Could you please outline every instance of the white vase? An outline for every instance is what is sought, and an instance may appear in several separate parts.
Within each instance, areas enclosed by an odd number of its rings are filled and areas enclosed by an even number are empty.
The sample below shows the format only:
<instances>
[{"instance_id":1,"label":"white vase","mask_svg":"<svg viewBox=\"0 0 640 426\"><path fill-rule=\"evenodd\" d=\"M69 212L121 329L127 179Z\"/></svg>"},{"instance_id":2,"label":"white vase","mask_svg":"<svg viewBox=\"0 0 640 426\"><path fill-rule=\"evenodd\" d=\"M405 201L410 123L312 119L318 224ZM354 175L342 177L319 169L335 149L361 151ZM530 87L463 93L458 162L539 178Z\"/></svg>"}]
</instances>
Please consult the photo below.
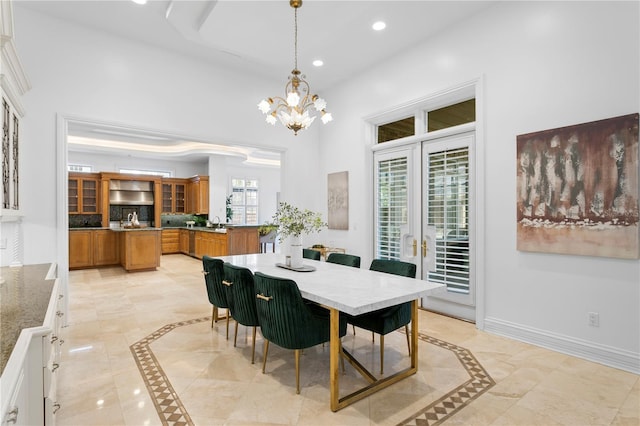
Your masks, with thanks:
<instances>
[{"instance_id":1,"label":"white vase","mask_svg":"<svg viewBox=\"0 0 640 426\"><path fill-rule=\"evenodd\" d=\"M303 265L303 252L302 241L300 236L290 236L290 245L291 267L294 268L301 268Z\"/></svg>"}]
</instances>

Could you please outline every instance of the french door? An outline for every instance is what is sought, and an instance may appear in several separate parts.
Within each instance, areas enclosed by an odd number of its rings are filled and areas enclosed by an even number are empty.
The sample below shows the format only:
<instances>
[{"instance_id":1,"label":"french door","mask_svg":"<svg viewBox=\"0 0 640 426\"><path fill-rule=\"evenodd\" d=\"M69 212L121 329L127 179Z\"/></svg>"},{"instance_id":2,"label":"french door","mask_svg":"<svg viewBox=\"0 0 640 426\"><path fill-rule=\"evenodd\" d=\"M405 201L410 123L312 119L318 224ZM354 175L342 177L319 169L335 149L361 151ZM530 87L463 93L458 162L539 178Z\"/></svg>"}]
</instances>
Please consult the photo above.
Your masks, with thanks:
<instances>
[{"instance_id":1,"label":"french door","mask_svg":"<svg viewBox=\"0 0 640 426\"><path fill-rule=\"evenodd\" d=\"M473 153L473 132L424 141L400 148L376 151L374 155L375 167L375 228L374 237L375 257L402 260L416 264L418 277L430 281L445 284L446 292L422 299L422 307L475 322L475 287L473 257L474 232Z\"/></svg>"}]
</instances>

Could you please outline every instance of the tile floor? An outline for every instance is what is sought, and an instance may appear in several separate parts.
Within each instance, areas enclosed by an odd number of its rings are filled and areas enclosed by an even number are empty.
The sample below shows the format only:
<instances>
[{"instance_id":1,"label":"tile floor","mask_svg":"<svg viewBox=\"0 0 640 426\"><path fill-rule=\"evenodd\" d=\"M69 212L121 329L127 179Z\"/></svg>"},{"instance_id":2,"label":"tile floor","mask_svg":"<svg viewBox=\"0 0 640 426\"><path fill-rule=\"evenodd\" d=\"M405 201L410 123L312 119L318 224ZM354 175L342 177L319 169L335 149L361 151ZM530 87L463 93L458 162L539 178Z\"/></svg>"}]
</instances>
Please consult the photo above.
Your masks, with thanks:
<instances>
[{"instance_id":1,"label":"tile floor","mask_svg":"<svg viewBox=\"0 0 640 426\"><path fill-rule=\"evenodd\" d=\"M476 330L474 325L420 310L420 362L417 374L336 413L329 410L328 347L319 346L305 351L301 363L301 395L295 395L293 353L271 344L266 375L261 373L262 339L258 336L255 364L251 365L250 331L240 326L237 347L233 347L233 322L227 340L224 320L210 326L211 307L207 299L200 261L181 255L162 256L162 266L155 272L126 273L120 267L70 271L68 326L63 329L64 342L58 379L58 402L62 405L55 421L60 425L153 425L157 424L236 425L436 425L640 425L640 376ZM349 331L342 344L373 372L379 371L378 341L372 343L371 334L358 329L355 336ZM407 366L405 334L394 332L385 339L385 375ZM350 390L365 383L348 364L341 378L341 389Z\"/></svg>"}]
</instances>

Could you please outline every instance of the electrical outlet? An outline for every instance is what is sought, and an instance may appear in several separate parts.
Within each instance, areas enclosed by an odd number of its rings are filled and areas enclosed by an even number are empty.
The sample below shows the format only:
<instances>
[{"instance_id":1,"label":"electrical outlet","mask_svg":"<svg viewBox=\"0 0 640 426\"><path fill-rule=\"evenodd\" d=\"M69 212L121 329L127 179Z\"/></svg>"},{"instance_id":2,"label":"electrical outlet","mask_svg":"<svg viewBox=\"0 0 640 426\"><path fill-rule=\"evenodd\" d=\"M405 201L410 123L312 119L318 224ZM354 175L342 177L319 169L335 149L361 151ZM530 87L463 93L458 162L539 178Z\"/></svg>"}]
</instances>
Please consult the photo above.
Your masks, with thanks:
<instances>
[{"instance_id":1,"label":"electrical outlet","mask_svg":"<svg viewBox=\"0 0 640 426\"><path fill-rule=\"evenodd\" d=\"M599 327L599 313L595 312L589 312L589 326L594 327Z\"/></svg>"}]
</instances>

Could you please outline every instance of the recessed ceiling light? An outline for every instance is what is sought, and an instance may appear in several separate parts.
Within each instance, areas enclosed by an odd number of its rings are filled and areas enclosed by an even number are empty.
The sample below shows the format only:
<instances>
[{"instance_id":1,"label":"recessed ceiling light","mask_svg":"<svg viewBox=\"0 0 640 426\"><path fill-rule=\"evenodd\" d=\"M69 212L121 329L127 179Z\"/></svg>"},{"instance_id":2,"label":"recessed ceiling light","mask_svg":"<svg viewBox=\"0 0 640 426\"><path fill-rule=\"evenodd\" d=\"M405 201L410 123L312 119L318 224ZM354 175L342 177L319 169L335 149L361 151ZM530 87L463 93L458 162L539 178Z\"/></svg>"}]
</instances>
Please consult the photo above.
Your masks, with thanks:
<instances>
[{"instance_id":1,"label":"recessed ceiling light","mask_svg":"<svg viewBox=\"0 0 640 426\"><path fill-rule=\"evenodd\" d=\"M324 62L322 60L318 59L317 59L312 62L312 63L314 66L319 67L323 66Z\"/></svg>"},{"instance_id":2,"label":"recessed ceiling light","mask_svg":"<svg viewBox=\"0 0 640 426\"><path fill-rule=\"evenodd\" d=\"M138 4L143 5L147 3L147 0L131 0L135 3Z\"/></svg>"},{"instance_id":3,"label":"recessed ceiling light","mask_svg":"<svg viewBox=\"0 0 640 426\"><path fill-rule=\"evenodd\" d=\"M386 28L386 23L382 21L376 21L372 26L373 29L377 31L380 31Z\"/></svg>"}]
</instances>

